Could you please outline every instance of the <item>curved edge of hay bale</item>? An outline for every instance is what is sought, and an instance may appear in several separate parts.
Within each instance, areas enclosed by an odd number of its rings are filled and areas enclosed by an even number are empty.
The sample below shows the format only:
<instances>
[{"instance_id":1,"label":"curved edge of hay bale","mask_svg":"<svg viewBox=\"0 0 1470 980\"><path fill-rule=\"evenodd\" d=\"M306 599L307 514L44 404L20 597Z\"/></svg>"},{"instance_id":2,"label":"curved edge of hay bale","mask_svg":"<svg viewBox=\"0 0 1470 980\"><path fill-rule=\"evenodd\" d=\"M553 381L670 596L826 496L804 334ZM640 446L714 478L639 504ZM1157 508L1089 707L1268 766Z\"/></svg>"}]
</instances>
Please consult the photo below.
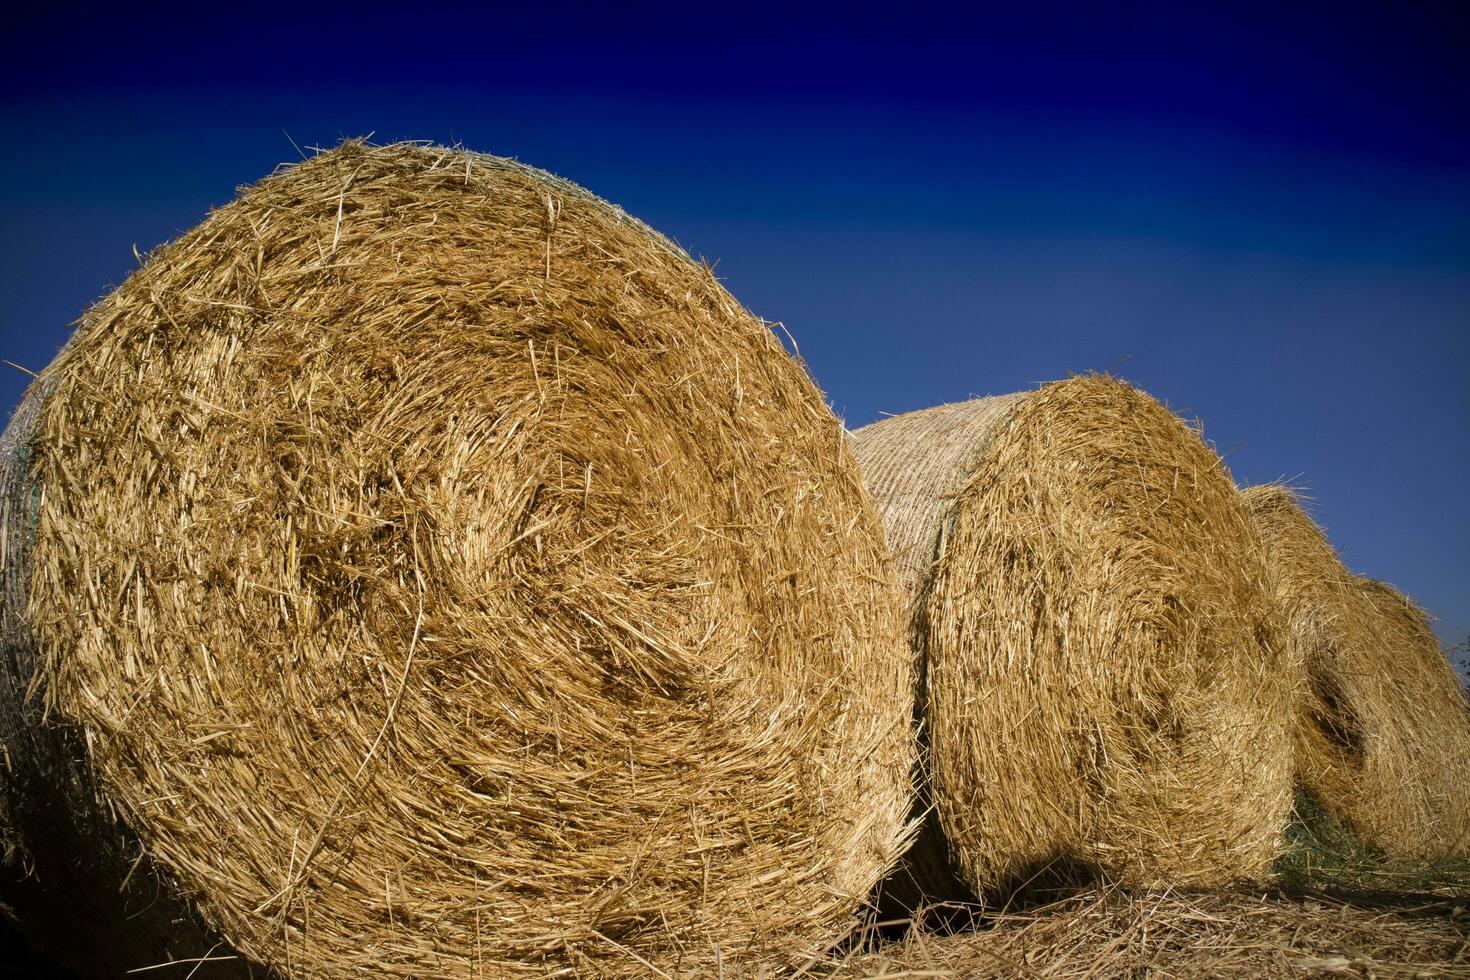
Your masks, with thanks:
<instances>
[{"instance_id":1,"label":"curved edge of hay bale","mask_svg":"<svg viewBox=\"0 0 1470 980\"><path fill-rule=\"evenodd\" d=\"M0 440L0 646L0 746L5 746L4 771L0 775L0 837L5 851L0 863L0 899L26 941L54 963L83 977L119 975L138 965L188 961L207 956L215 962L198 963L198 978L264 977L267 973L241 960L206 927L170 881L145 855L136 839L104 803L87 757L84 734L46 715L37 643L23 617L29 584L27 570L40 488L32 472L31 445L50 386L40 380L28 388Z\"/></svg>"},{"instance_id":2,"label":"curved edge of hay bale","mask_svg":"<svg viewBox=\"0 0 1470 980\"><path fill-rule=\"evenodd\" d=\"M939 407L879 421L854 433L858 456L885 521L901 579L909 590L912 637L924 688L920 695L930 744L926 776L936 811L894 892L912 903L914 889L945 901L955 897L954 874L934 880L941 837L949 842L959 879L976 892L1005 891L1039 873L1097 873L1130 881L1205 884L1262 876L1279 851L1291 800L1286 681L1274 610L1259 596L1264 573L1249 525L1224 466L1194 431L1148 396L1110 377L1085 377L1043 386L1036 391ZM964 743L989 724L1007 732L1000 754L1036 752L1032 728L1073 730L1055 714L1098 725L1103 762L1057 762L1071 788L1011 787ZM1122 670L1078 652L1079 675L1099 674L1093 681L1074 681L1008 632L1032 637L1042 646L1055 628L1072 637L1056 650L1089 647L1123 655ZM1034 853L985 853L1005 846L974 830L976 816L1027 826ZM1035 593L1024 580L984 581L1035 559L1055 588ZM1031 725L973 704L1017 698L1015 716L1040 708L1046 718ZM1122 772L1105 752L1156 761L1166 772ZM1137 501L1150 493L1173 523L1156 532ZM987 641L1001 644L1022 668L987 667ZM1060 821L1053 850L1045 845L1048 807L1077 807ZM1051 412L1065 413L1061 447L1047 447ZM1072 590L1072 583L1114 563L1124 570ZM1027 493L1001 518L994 492ZM1031 691L1052 703L1029 702L1024 690L1049 669L1055 676ZM1068 476L1070 460L1078 471L1113 466L1117 471L1087 478ZM987 786L992 805L978 808L967 786ZM1050 469L1033 475L1016 469L1048 457ZM1111 589L1137 590L1139 598L1113 601ZM1209 622L1203 628L1178 610L1193 610ZM1166 784L1175 777L1196 780L1184 790ZM1019 613L1035 599L1035 625ZM1031 476L1059 487L1029 486ZM1111 683L1109 672L1134 678Z\"/></svg>"},{"instance_id":3,"label":"curved edge of hay bale","mask_svg":"<svg viewBox=\"0 0 1470 980\"><path fill-rule=\"evenodd\" d=\"M939 817L930 776L931 732L923 707L927 700L927 627L922 607L950 511L984 447L1029 393L1022 392L936 406L890 417L853 431L850 438L868 487L882 516L897 578L907 600L907 636L916 661L915 729L920 752L915 764L916 797L914 815L920 830L899 867L881 884L880 905L886 917L901 916L935 906L965 906L980 902L975 890L961 878Z\"/></svg>"},{"instance_id":4,"label":"curved edge of hay bale","mask_svg":"<svg viewBox=\"0 0 1470 980\"><path fill-rule=\"evenodd\" d=\"M1393 587L1349 572L1296 491L1278 484L1247 488L1242 495L1257 526L1270 569L1273 595L1289 625L1294 670L1298 675L1294 735L1297 778L1306 790L1364 843L1395 859L1418 860L1470 856L1470 713L1461 684L1433 634L1424 611Z\"/></svg>"}]
</instances>

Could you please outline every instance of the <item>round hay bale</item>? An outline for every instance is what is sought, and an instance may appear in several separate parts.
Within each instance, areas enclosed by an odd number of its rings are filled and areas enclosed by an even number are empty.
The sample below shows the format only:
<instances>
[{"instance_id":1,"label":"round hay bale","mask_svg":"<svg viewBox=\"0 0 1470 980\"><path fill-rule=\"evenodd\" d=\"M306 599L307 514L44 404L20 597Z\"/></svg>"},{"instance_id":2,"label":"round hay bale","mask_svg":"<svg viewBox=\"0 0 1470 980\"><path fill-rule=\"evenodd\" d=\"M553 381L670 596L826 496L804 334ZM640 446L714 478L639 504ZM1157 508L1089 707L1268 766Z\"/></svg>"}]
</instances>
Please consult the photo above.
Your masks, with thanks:
<instances>
[{"instance_id":1,"label":"round hay bale","mask_svg":"<svg viewBox=\"0 0 1470 980\"><path fill-rule=\"evenodd\" d=\"M10 667L72 742L97 789L67 806L115 814L143 857L129 882L150 881L250 961L299 977L747 974L797 961L839 941L906 841L912 793L912 666L901 639L901 599L886 569L883 536L840 427L799 365L698 263L641 224L577 187L506 160L435 146L346 144L269 177L155 255L84 317L70 345L46 371L24 485L6 496L27 518L7 528L9 591L28 592L21 641L39 650L32 676ZM31 848L26 858L42 885L70 856Z\"/></svg>"},{"instance_id":2,"label":"round hay bale","mask_svg":"<svg viewBox=\"0 0 1470 980\"><path fill-rule=\"evenodd\" d=\"M1208 884L1263 875L1278 852L1291 801L1287 675L1276 613L1261 593L1264 572L1248 519L1223 464L1194 431L1149 396L1112 377L1088 375L1028 392L947 405L882 420L854 433L859 461L877 499L911 604L912 635L925 686L920 699L928 741L927 774L935 816L907 869L922 892L948 894L932 869L943 861L922 851L942 840L964 885L985 895L1043 876L1089 874L1136 883Z\"/></svg>"},{"instance_id":3,"label":"round hay bale","mask_svg":"<svg viewBox=\"0 0 1470 980\"><path fill-rule=\"evenodd\" d=\"M1271 571L1274 594L1288 620L1295 667L1300 676L1295 717L1296 767L1301 785L1365 843L1395 858L1411 860L1470 856L1470 716L1461 685L1420 608L1392 587L1351 574L1293 491L1278 485L1246 489L1243 496L1258 527Z\"/></svg>"}]
</instances>

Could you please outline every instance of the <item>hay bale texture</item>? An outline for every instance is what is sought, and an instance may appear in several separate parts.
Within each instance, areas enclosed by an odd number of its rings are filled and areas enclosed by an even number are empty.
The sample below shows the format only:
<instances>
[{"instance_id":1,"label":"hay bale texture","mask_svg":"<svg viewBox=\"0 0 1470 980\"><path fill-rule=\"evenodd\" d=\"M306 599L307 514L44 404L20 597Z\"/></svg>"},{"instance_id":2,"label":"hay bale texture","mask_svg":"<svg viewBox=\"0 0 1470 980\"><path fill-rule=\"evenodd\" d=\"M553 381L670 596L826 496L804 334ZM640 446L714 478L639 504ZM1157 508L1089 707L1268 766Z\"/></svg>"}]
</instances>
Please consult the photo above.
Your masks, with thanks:
<instances>
[{"instance_id":1,"label":"hay bale texture","mask_svg":"<svg viewBox=\"0 0 1470 980\"><path fill-rule=\"evenodd\" d=\"M1249 521L1222 463L1195 431L1149 396L1112 377L1090 376L1049 384L1030 392L946 405L879 421L854 433L859 461L879 504L911 603L912 638L924 681L921 704L928 747L926 773L935 815L908 866L921 892L950 894L933 870L947 858L968 888L985 896L1044 873L1079 872L1136 883L1208 884L1262 875L1278 851L1291 800L1287 675L1276 613L1262 594L1264 570ZM942 841L948 858L932 856Z\"/></svg>"},{"instance_id":2,"label":"hay bale texture","mask_svg":"<svg viewBox=\"0 0 1470 980\"><path fill-rule=\"evenodd\" d=\"M1244 497L1257 524L1271 569L1274 594L1288 620L1295 668L1301 676L1295 718L1296 766L1302 786L1362 841L1394 858L1413 860L1470 856L1470 717L1460 682L1419 607L1390 586L1352 574L1292 490L1279 485L1246 489Z\"/></svg>"},{"instance_id":3,"label":"hay bale texture","mask_svg":"<svg viewBox=\"0 0 1470 980\"><path fill-rule=\"evenodd\" d=\"M818 953L849 931L864 900L905 843L910 800L912 669L901 639L901 598L885 569L883 537L840 427L801 368L699 263L616 208L561 180L502 159L431 146L346 144L268 177L160 251L89 312L13 426L6 534L7 706L47 739L76 785L53 793L81 824L116 824L121 861L50 851L26 782L7 784L10 843L39 889L74 885L59 868L86 863L116 892L166 898L131 920L138 945L109 968L228 950L284 975L312 976L745 975ZM180 913L211 939L160 945L147 937L166 932ZM12 760L33 750L11 727L5 748Z\"/></svg>"},{"instance_id":4,"label":"hay bale texture","mask_svg":"<svg viewBox=\"0 0 1470 980\"><path fill-rule=\"evenodd\" d=\"M26 618L29 554L40 488L31 480L32 442L49 385L42 382L31 385L0 439L0 687L0 744L4 751L0 780L0 914L7 920L0 929L14 945L23 941L78 978L114 976L137 964L179 962L181 971L202 978L266 976L236 956L164 882L164 878L140 867L138 841L100 799L86 755L85 734L69 726L49 723L43 698L32 694L40 658ZM207 953L211 961L196 962Z\"/></svg>"}]
</instances>

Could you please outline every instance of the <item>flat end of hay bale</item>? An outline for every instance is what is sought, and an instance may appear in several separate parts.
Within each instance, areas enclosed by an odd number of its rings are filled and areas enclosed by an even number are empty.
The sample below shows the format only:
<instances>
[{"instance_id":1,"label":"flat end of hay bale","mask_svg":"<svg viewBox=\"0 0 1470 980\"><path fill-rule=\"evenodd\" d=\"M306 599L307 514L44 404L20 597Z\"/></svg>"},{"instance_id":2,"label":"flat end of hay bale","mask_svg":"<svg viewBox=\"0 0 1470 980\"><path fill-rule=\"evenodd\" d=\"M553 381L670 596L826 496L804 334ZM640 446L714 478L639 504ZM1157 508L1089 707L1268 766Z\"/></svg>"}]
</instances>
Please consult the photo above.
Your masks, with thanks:
<instances>
[{"instance_id":1,"label":"flat end of hay bale","mask_svg":"<svg viewBox=\"0 0 1470 980\"><path fill-rule=\"evenodd\" d=\"M1262 596L1264 573L1248 520L1222 463L1196 433L1149 396L1111 377L1090 376L1043 386L1036 391L899 416L858 431L854 438L912 591L913 631L925 681L922 703L931 738L929 771L938 817L963 879L979 892L1000 889L1041 872L1091 873L1136 882L1214 883L1265 874L1279 849L1291 797L1286 674L1275 612Z\"/></svg>"},{"instance_id":2,"label":"flat end of hay bale","mask_svg":"<svg viewBox=\"0 0 1470 980\"><path fill-rule=\"evenodd\" d=\"M909 832L912 677L880 531L839 427L811 382L768 330L670 242L576 186L509 161L441 147L349 144L273 174L154 256L87 316L53 367L36 440L41 488L26 617L43 650L41 693L54 719L82 733L104 797L209 925L258 963L318 976L570 971L627 974L779 965L842 937Z\"/></svg>"}]
</instances>

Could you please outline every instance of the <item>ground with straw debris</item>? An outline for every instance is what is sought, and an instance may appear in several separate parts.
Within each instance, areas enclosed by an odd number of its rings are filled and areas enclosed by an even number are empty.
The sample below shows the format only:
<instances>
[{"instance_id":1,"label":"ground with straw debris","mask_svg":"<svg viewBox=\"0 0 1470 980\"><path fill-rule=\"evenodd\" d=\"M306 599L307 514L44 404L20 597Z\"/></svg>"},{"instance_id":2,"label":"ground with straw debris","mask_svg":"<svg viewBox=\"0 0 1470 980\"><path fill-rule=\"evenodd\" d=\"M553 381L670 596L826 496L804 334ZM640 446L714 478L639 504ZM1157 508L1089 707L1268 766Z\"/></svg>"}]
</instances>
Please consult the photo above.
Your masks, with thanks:
<instances>
[{"instance_id":1,"label":"ground with straw debris","mask_svg":"<svg viewBox=\"0 0 1470 980\"><path fill-rule=\"evenodd\" d=\"M1324 891L1292 894L1277 892L1130 893L1122 890L1092 890L1039 909L995 915L982 928L949 936L915 929L903 939L843 957L828 976L835 978L876 977L1222 977L1324 975L1394 977L1470 975L1470 913L1464 900L1412 894L1349 897Z\"/></svg>"},{"instance_id":2,"label":"ground with straw debris","mask_svg":"<svg viewBox=\"0 0 1470 980\"><path fill-rule=\"evenodd\" d=\"M1362 843L1311 796L1299 793L1287 837L1290 849L1278 860L1271 886L1230 891L1140 891L1099 886L998 910L949 910L952 923L958 911L972 912L976 920L961 930L888 924L829 963L821 975L832 978L881 977L1200 977L1295 976L1418 977L1470 976L1470 860L1448 860L1424 863L1394 861Z\"/></svg>"}]
</instances>

